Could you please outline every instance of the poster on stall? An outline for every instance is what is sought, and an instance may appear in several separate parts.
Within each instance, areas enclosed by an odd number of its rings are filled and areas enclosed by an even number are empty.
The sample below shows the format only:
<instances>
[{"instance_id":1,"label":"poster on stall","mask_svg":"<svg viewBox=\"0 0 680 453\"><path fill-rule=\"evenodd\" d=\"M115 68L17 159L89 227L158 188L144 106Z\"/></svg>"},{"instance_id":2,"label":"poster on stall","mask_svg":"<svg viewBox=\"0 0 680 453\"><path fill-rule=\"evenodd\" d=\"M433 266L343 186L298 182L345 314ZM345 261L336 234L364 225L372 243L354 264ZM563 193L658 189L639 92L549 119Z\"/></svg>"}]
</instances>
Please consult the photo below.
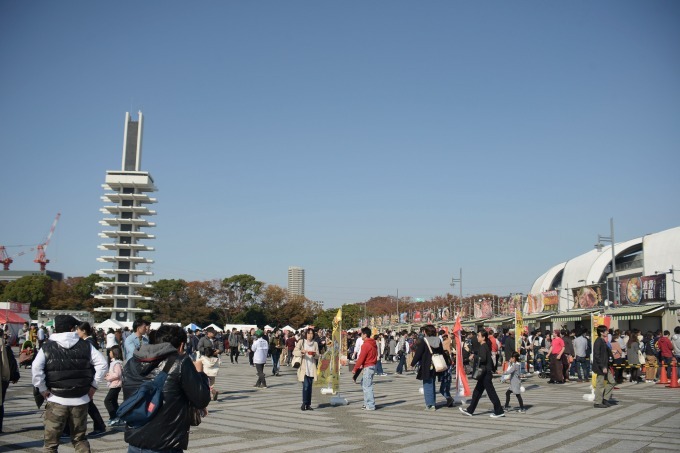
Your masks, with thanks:
<instances>
[{"instance_id":1,"label":"poster on stall","mask_svg":"<svg viewBox=\"0 0 680 453\"><path fill-rule=\"evenodd\" d=\"M524 325L522 313L520 308L516 308L515 315L515 350L520 352L522 340L522 335L524 332Z\"/></svg>"},{"instance_id":2,"label":"poster on stall","mask_svg":"<svg viewBox=\"0 0 680 453\"><path fill-rule=\"evenodd\" d=\"M659 275L636 277L619 280L619 290L620 302L622 305L637 304L649 302L666 301L666 274Z\"/></svg>"}]
</instances>

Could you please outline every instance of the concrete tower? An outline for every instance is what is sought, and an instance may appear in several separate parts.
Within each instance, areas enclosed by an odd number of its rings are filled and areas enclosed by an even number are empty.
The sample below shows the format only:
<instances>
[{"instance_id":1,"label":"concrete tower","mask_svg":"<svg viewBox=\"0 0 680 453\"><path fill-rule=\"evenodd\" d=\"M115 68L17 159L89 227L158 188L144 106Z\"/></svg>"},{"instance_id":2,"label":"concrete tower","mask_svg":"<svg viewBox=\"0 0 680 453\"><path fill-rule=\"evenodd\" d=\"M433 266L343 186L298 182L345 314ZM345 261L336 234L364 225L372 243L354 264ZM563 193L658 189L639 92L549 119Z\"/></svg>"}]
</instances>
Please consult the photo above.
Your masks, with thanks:
<instances>
[{"instance_id":1,"label":"concrete tower","mask_svg":"<svg viewBox=\"0 0 680 453\"><path fill-rule=\"evenodd\" d=\"M305 296L305 270L300 267L289 267L288 272L288 294L292 295Z\"/></svg>"},{"instance_id":2,"label":"concrete tower","mask_svg":"<svg viewBox=\"0 0 680 453\"><path fill-rule=\"evenodd\" d=\"M156 198L151 198L146 194L157 190L150 174L140 170L142 149L143 115L139 112L137 121L132 120L130 114L126 112L122 167L120 171L107 171L105 182L102 186L106 192L102 199L106 204L100 211L106 216L99 222L106 227L98 236L112 240L100 245L99 249L114 252L110 255L101 256L98 261L112 265L96 272L101 275L114 278L113 282L99 282L97 286L111 289L110 294L96 295L98 299L113 300L113 307L98 307L95 311L111 312L111 319L122 322L132 322L139 313L148 313L152 311L134 307L137 301L154 299L135 293L140 288L147 288L151 286L137 280L138 276L154 274L143 269L137 269L137 265L146 265L155 261L139 256L140 252L155 250L138 241L156 238L141 229L156 226L145 217L155 215L155 211L149 210L145 205L157 202Z\"/></svg>"}]
</instances>

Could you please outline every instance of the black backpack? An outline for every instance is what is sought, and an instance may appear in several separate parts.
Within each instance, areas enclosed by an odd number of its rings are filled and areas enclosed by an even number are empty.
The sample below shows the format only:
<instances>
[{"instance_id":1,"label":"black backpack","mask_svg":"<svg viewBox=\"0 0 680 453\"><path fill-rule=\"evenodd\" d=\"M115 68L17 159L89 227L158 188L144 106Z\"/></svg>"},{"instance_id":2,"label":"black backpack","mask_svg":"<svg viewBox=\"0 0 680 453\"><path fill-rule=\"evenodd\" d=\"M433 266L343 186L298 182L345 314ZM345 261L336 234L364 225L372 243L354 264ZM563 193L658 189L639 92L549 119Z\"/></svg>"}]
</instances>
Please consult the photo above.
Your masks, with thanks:
<instances>
[{"instance_id":1,"label":"black backpack","mask_svg":"<svg viewBox=\"0 0 680 453\"><path fill-rule=\"evenodd\" d=\"M174 355L167 359L164 368L154 379L143 382L136 392L123 402L119 407L116 413L117 417L126 422L127 425L133 428L138 428L144 425L155 416L162 406L163 402L163 388L169 371L178 356Z\"/></svg>"}]
</instances>

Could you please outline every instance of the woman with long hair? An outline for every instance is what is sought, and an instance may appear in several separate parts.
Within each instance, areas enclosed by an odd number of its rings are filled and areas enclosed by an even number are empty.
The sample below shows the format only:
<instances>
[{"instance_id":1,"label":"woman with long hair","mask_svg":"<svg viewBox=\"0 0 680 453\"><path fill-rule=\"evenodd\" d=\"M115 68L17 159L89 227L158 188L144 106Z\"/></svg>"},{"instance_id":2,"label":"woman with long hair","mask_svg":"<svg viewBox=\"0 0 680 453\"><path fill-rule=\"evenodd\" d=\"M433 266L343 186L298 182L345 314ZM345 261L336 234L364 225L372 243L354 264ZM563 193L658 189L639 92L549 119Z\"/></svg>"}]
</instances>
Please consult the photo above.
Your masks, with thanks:
<instances>
[{"instance_id":1,"label":"woman with long hair","mask_svg":"<svg viewBox=\"0 0 680 453\"><path fill-rule=\"evenodd\" d=\"M489 337L486 331L480 330L477 334L477 339L480 344L477 368L481 370L481 375L478 379L473 393L471 402L467 408L460 407L459 410L464 414L468 416L472 416L483 393L485 390L494 408L493 414L490 415L491 418L497 418L505 416L501 403L492 382L493 376L495 370L491 355L491 346Z\"/></svg>"},{"instance_id":2,"label":"woman with long hair","mask_svg":"<svg viewBox=\"0 0 680 453\"><path fill-rule=\"evenodd\" d=\"M97 407L91 398L88 404L88 413L93 421L94 426L92 432L88 433L88 437L95 437L104 434L106 431L106 425ZM77 333L80 338L88 343L97 351L99 346L93 336L91 325L87 322L81 322L76 328Z\"/></svg>"},{"instance_id":3,"label":"woman with long hair","mask_svg":"<svg viewBox=\"0 0 680 453\"><path fill-rule=\"evenodd\" d=\"M305 333L303 338L299 340L293 353L294 356L303 358L297 372L298 381L303 382L302 397L301 411L307 411L314 410L311 406L312 389L313 383L317 377L317 372L316 360L319 355L318 343L314 339L314 329L308 328Z\"/></svg>"},{"instance_id":4,"label":"woman with long hair","mask_svg":"<svg viewBox=\"0 0 680 453\"><path fill-rule=\"evenodd\" d=\"M627 345L627 349L628 363L630 367L630 382L634 382L637 385L640 381L640 370L641 364L639 358L640 347L638 341L639 329L634 329L628 338Z\"/></svg>"}]
</instances>

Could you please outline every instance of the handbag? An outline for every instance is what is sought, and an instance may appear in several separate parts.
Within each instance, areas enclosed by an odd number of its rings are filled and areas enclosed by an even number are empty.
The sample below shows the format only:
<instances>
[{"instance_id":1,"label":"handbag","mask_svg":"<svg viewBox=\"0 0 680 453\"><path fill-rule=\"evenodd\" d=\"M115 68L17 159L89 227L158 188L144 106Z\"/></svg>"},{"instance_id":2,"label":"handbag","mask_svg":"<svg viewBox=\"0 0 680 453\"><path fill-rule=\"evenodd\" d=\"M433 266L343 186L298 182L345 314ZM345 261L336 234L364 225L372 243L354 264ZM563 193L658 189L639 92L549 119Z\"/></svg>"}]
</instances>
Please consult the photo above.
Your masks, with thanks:
<instances>
[{"instance_id":1,"label":"handbag","mask_svg":"<svg viewBox=\"0 0 680 453\"><path fill-rule=\"evenodd\" d=\"M479 358L475 358L475 367L472 375L472 379L477 380L481 379L484 373L485 369L484 367L479 364Z\"/></svg>"},{"instance_id":2,"label":"handbag","mask_svg":"<svg viewBox=\"0 0 680 453\"><path fill-rule=\"evenodd\" d=\"M423 338L426 344L431 355L432 364L436 372L442 372L448 369L444 356L441 354L434 354L426 338Z\"/></svg>"},{"instance_id":3,"label":"handbag","mask_svg":"<svg viewBox=\"0 0 680 453\"><path fill-rule=\"evenodd\" d=\"M192 405L190 405L189 410L190 422L190 426L199 426L202 420L203 414L203 410L199 409Z\"/></svg>"},{"instance_id":4,"label":"handbag","mask_svg":"<svg viewBox=\"0 0 680 453\"><path fill-rule=\"evenodd\" d=\"M294 356L291 363L293 368L297 369L301 366L302 358L301 356Z\"/></svg>"}]
</instances>

